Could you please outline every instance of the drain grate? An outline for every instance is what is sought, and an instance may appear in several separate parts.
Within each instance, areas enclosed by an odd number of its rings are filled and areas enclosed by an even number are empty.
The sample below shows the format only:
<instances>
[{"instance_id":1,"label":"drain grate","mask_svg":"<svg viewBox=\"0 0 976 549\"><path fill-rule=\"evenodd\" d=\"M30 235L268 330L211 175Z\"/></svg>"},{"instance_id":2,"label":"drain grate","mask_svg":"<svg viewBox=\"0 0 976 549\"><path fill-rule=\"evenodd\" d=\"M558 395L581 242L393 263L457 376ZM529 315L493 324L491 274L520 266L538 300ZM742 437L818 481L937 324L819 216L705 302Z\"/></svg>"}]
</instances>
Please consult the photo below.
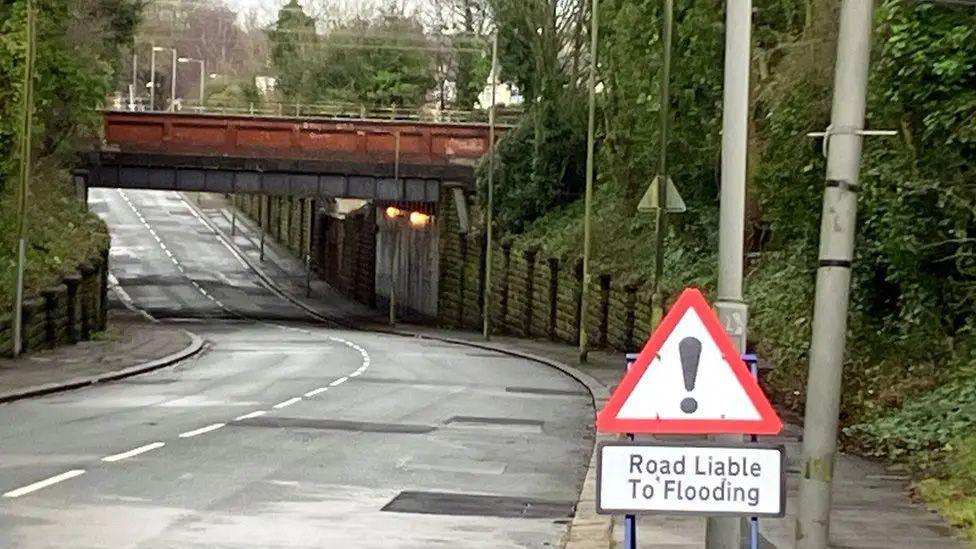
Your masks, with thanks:
<instances>
[{"instance_id":1,"label":"drain grate","mask_svg":"<svg viewBox=\"0 0 976 549\"><path fill-rule=\"evenodd\" d=\"M573 516L575 504L571 502L562 502L519 497L495 496L491 495L414 491L403 491L383 507L381 511L409 513L443 515L482 516L509 518L550 519L569 518Z\"/></svg>"},{"instance_id":2,"label":"drain grate","mask_svg":"<svg viewBox=\"0 0 976 549\"><path fill-rule=\"evenodd\" d=\"M334 430L376 433L425 434L434 431L436 427L425 425L381 423L324 419L281 417L259 417L240 421L232 424L233 426L296 429L325 430Z\"/></svg>"},{"instance_id":3,"label":"drain grate","mask_svg":"<svg viewBox=\"0 0 976 549\"><path fill-rule=\"evenodd\" d=\"M545 423L540 420L516 418L486 417L462 416L453 416L445 422L449 424L474 425L509 426L534 427L542 427Z\"/></svg>"},{"instance_id":4,"label":"drain grate","mask_svg":"<svg viewBox=\"0 0 976 549\"><path fill-rule=\"evenodd\" d=\"M175 286L190 285L185 277L179 276L129 276L118 278L119 284L123 286L160 286L171 287Z\"/></svg>"},{"instance_id":5,"label":"drain grate","mask_svg":"<svg viewBox=\"0 0 976 549\"><path fill-rule=\"evenodd\" d=\"M509 393L555 396L588 396L588 393L580 390L564 390L543 388L525 387L506 387L505 391Z\"/></svg>"}]
</instances>

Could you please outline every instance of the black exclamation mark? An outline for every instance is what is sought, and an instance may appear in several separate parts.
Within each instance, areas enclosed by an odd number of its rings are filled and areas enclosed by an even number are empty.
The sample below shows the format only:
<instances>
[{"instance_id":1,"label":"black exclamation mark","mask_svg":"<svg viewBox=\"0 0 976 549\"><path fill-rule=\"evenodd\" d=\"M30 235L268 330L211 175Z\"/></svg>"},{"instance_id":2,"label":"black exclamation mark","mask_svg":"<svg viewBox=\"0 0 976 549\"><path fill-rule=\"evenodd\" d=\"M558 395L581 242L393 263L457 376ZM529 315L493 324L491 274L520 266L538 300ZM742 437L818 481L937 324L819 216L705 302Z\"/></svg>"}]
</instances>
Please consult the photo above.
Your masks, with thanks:
<instances>
[{"instance_id":1,"label":"black exclamation mark","mask_svg":"<svg viewBox=\"0 0 976 549\"><path fill-rule=\"evenodd\" d=\"M701 343L697 338L691 337L686 337L679 342L679 353L682 366L685 389L689 392L693 391L695 387L701 351ZM686 397L681 401L680 406L681 410L688 414L694 413L697 409L698 405L697 401L691 397Z\"/></svg>"}]
</instances>

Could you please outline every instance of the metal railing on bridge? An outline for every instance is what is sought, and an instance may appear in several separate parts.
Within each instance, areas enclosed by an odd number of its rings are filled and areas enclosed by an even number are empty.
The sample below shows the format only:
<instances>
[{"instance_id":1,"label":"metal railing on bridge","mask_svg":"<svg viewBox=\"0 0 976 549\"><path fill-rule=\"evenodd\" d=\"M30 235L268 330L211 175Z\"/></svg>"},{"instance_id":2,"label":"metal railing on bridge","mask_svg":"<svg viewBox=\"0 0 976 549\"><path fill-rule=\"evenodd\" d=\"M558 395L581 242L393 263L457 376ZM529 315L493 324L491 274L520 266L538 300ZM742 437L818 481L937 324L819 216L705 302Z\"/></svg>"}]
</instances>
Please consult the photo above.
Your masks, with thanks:
<instances>
[{"instance_id":1,"label":"metal railing on bridge","mask_svg":"<svg viewBox=\"0 0 976 549\"><path fill-rule=\"evenodd\" d=\"M157 109L151 112L172 112L189 114L245 116L279 118L317 118L346 119L364 121L395 121L450 124L487 124L489 120L488 110L475 109L471 110L441 109L434 106L380 106L341 102L304 104L300 103L270 102L201 104L196 101L178 101L172 109ZM511 126L516 125L523 113L521 107L496 107L496 125ZM114 112L150 112L141 102L131 103L113 100L107 110Z\"/></svg>"}]
</instances>

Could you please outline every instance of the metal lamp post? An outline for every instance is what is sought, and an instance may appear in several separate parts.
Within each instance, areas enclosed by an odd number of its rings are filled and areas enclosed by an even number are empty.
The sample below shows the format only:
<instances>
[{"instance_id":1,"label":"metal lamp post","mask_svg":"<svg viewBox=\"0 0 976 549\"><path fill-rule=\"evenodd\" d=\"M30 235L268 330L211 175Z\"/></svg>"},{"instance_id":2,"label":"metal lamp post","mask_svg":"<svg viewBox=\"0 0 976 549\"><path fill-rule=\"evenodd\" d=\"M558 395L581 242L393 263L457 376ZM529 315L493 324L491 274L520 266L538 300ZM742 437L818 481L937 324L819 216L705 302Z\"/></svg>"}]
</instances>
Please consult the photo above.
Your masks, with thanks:
<instances>
[{"instance_id":1,"label":"metal lamp post","mask_svg":"<svg viewBox=\"0 0 976 549\"><path fill-rule=\"evenodd\" d=\"M588 91L588 117L587 150L584 220L584 231L581 298L579 330L579 360L585 363L587 356L587 338L586 323L588 304L587 294L589 279L589 268L591 233L592 198L593 191L595 124L595 96L598 49L598 0L592 0L591 19L591 40Z\"/></svg>"},{"instance_id":2,"label":"metal lamp post","mask_svg":"<svg viewBox=\"0 0 976 549\"><path fill-rule=\"evenodd\" d=\"M130 111L136 111L135 97L138 92L138 56L135 51L135 47L133 45L132 62L132 82L130 88L130 98L129 107Z\"/></svg>"},{"instance_id":3,"label":"metal lamp post","mask_svg":"<svg viewBox=\"0 0 976 549\"><path fill-rule=\"evenodd\" d=\"M35 14L32 0L27 0L26 28L27 46L24 75L24 88L20 153L20 168L17 197L17 263L15 295L15 305L13 313L13 344L12 353L15 358L22 352L22 316L24 281L24 273L26 265L26 222L28 185L31 172L31 154L33 102L33 80L36 42L35 29Z\"/></svg>"},{"instance_id":4,"label":"metal lamp post","mask_svg":"<svg viewBox=\"0 0 976 549\"><path fill-rule=\"evenodd\" d=\"M205 90L205 61L203 60L184 57L177 58L179 63L198 63L200 71L199 74L199 107L202 112L204 106Z\"/></svg>"},{"instance_id":5,"label":"metal lamp post","mask_svg":"<svg viewBox=\"0 0 976 549\"><path fill-rule=\"evenodd\" d=\"M172 111L175 107L176 83L177 51L175 48L171 48L158 46L153 46L152 50L151 65L151 110L154 110L155 78L155 52L170 51L172 55L172 67L171 84L170 105L167 110Z\"/></svg>"},{"instance_id":6,"label":"metal lamp post","mask_svg":"<svg viewBox=\"0 0 976 549\"><path fill-rule=\"evenodd\" d=\"M482 305L483 325L483 336L486 340L490 338L491 329L490 322L490 310L491 272L493 233L493 212L495 137L495 125L498 58L498 38L497 31L492 37L491 86L491 104L489 109L488 180L486 218L486 240L485 257L484 292Z\"/></svg>"},{"instance_id":7,"label":"metal lamp post","mask_svg":"<svg viewBox=\"0 0 976 549\"><path fill-rule=\"evenodd\" d=\"M155 93L156 85L155 76L156 54L157 48L154 44L151 49L150 70L150 79L147 85L149 89L150 100L149 105L149 111L151 112L155 110Z\"/></svg>"},{"instance_id":8,"label":"metal lamp post","mask_svg":"<svg viewBox=\"0 0 976 549\"><path fill-rule=\"evenodd\" d=\"M718 298L715 307L722 325L726 329L739 353L745 352L748 310L743 298L743 261L749 94L752 0L728 0L726 4L725 53L724 77L720 209ZM706 527L706 549L732 549L740 547L741 523L739 518L721 517L709 517ZM740 435L719 435L716 439L725 442L742 443Z\"/></svg>"}]
</instances>

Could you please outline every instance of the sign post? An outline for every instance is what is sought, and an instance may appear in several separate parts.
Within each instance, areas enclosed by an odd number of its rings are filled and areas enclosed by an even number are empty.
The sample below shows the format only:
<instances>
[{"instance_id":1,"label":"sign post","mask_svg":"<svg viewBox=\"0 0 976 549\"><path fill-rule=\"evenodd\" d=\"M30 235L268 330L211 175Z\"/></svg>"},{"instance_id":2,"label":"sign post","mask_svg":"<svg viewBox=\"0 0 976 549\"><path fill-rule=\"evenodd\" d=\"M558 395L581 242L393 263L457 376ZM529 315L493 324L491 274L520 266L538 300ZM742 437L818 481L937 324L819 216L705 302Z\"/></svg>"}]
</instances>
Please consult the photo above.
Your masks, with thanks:
<instances>
[{"instance_id":1,"label":"sign post","mask_svg":"<svg viewBox=\"0 0 976 549\"><path fill-rule=\"evenodd\" d=\"M759 542L758 517L753 515L750 519L750 549L759 549ZM758 383L758 357L754 354L743 354L742 359L748 366L753 377ZM757 442L759 438L755 435L750 435L750 442Z\"/></svg>"},{"instance_id":2,"label":"sign post","mask_svg":"<svg viewBox=\"0 0 976 549\"><path fill-rule=\"evenodd\" d=\"M636 515L632 514L626 514L624 518L624 549L637 549L637 534ZM627 353L625 357L626 363L626 368L628 371L638 357L638 353ZM627 436L630 441L634 441L634 436L631 432Z\"/></svg>"},{"instance_id":3,"label":"sign post","mask_svg":"<svg viewBox=\"0 0 976 549\"><path fill-rule=\"evenodd\" d=\"M597 512L605 514L625 513L625 547L636 549L636 514L689 514L710 517L750 517L752 547L758 540L758 517L785 515L785 447L758 443L756 435L776 435L782 430L782 423L757 383L755 356L741 356L702 294L697 289L686 289L658 326L640 353L627 356L628 370L597 417L596 424L599 432L627 434L630 442L602 443L597 450ZM752 435L750 442L726 443L702 440L671 442L634 442L634 434L714 435L719 434Z\"/></svg>"}]
</instances>

